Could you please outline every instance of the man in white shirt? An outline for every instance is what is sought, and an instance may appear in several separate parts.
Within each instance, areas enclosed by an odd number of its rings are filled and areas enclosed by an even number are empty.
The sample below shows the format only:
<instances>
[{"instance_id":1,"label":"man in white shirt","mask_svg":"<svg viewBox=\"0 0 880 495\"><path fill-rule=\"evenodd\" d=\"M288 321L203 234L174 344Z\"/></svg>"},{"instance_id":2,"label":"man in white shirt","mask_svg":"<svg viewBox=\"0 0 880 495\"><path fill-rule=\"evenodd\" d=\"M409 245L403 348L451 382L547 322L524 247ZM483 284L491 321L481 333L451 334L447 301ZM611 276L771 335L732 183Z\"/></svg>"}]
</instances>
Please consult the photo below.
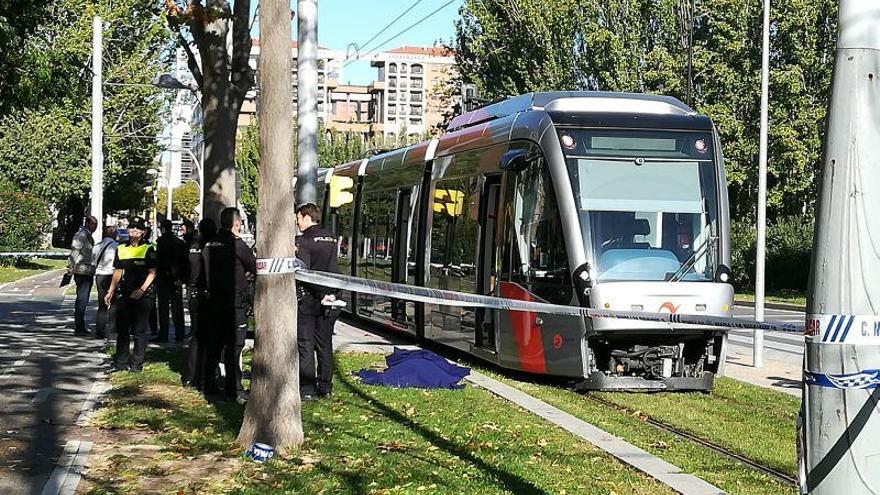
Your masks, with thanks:
<instances>
[{"instance_id":1,"label":"man in white shirt","mask_svg":"<svg viewBox=\"0 0 880 495\"><path fill-rule=\"evenodd\" d=\"M87 216L83 226L75 235L72 242L71 252L68 258L68 273L73 275L76 287L75 318L75 328L74 335L88 335L85 325L85 312L93 282L94 269L93 264L93 243L92 234L97 228L97 219L93 216Z\"/></svg>"},{"instance_id":2,"label":"man in white shirt","mask_svg":"<svg viewBox=\"0 0 880 495\"><path fill-rule=\"evenodd\" d=\"M114 270L114 261L118 244L115 239L117 229L113 226L105 226L103 230L103 239L94 249L95 256L93 264L95 268L95 283L97 287L98 299L98 307L96 319L96 338L107 338L115 329L113 314L107 315L112 311L105 302L105 297L110 287Z\"/></svg>"}]
</instances>

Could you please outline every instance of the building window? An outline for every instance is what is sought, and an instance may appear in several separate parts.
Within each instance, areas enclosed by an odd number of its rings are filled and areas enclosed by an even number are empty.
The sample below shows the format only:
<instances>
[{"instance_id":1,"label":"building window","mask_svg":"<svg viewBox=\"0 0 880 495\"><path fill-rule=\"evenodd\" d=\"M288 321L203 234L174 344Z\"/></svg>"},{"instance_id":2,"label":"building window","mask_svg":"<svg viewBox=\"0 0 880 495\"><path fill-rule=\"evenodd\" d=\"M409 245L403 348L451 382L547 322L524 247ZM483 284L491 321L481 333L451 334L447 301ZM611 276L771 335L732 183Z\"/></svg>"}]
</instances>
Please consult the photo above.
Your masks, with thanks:
<instances>
[{"instance_id":1,"label":"building window","mask_svg":"<svg viewBox=\"0 0 880 495\"><path fill-rule=\"evenodd\" d=\"M409 119L410 125L416 125L418 126L422 125L422 119L420 118L411 118Z\"/></svg>"},{"instance_id":2,"label":"building window","mask_svg":"<svg viewBox=\"0 0 880 495\"><path fill-rule=\"evenodd\" d=\"M411 81L412 88L415 89L422 89L423 87L423 80L420 78L413 78Z\"/></svg>"},{"instance_id":3,"label":"building window","mask_svg":"<svg viewBox=\"0 0 880 495\"><path fill-rule=\"evenodd\" d=\"M389 116L387 119L387 122L390 124L395 124L396 122L396 118L394 117Z\"/></svg>"},{"instance_id":4,"label":"building window","mask_svg":"<svg viewBox=\"0 0 880 495\"><path fill-rule=\"evenodd\" d=\"M397 78L395 77L389 77L388 80L388 84L389 88L396 88L397 86Z\"/></svg>"},{"instance_id":5,"label":"building window","mask_svg":"<svg viewBox=\"0 0 880 495\"><path fill-rule=\"evenodd\" d=\"M399 106L399 112L397 112L401 115L405 115L407 110L407 105L403 104Z\"/></svg>"},{"instance_id":6,"label":"building window","mask_svg":"<svg viewBox=\"0 0 880 495\"><path fill-rule=\"evenodd\" d=\"M423 68L421 65L417 64L413 64L411 67L411 73L414 74L423 74Z\"/></svg>"},{"instance_id":7,"label":"building window","mask_svg":"<svg viewBox=\"0 0 880 495\"><path fill-rule=\"evenodd\" d=\"M410 100L410 101L415 102L422 102L422 93L418 92L411 93Z\"/></svg>"},{"instance_id":8,"label":"building window","mask_svg":"<svg viewBox=\"0 0 880 495\"><path fill-rule=\"evenodd\" d=\"M402 73L406 73L407 71L407 65L406 63L402 63L400 72Z\"/></svg>"},{"instance_id":9,"label":"building window","mask_svg":"<svg viewBox=\"0 0 880 495\"><path fill-rule=\"evenodd\" d=\"M397 98L397 92L395 91L388 91L388 96L389 100L393 100Z\"/></svg>"},{"instance_id":10,"label":"building window","mask_svg":"<svg viewBox=\"0 0 880 495\"><path fill-rule=\"evenodd\" d=\"M397 68L396 64L392 63L393 64L389 64L388 68L388 72L391 74L393 74L397 72Z\"/></svg>"},{"instance_id":11,"label":"building window","mask_svg":"<svg viewBox=\"0 0 880 495\"><path fill-rule=\"evenodd\" d=\"M397 105L395 104L389 104L388 107L388 111L389 115L395 114L397 110Z\"/></svg>"},{"instance_id":12,"label":"building window","mask_svg":"<svg viewBox=\"0 0 880 495\"><path fill-rule=\"evenodd\" d=\"M410 115L417 116L421 116L422 114L422 107L420 106L412 106L410 109Z\"/></svg>"},{"instance_id":13,"label":"building window","mask_svg":"<svg viewBox=\"0 0 880 495\"><path fill-rule=\"evenodd\" d=\"M407 79L403 78L401 78L399 87L402 88L406 88L407 86Z\"/></svg>"}]
</instances>

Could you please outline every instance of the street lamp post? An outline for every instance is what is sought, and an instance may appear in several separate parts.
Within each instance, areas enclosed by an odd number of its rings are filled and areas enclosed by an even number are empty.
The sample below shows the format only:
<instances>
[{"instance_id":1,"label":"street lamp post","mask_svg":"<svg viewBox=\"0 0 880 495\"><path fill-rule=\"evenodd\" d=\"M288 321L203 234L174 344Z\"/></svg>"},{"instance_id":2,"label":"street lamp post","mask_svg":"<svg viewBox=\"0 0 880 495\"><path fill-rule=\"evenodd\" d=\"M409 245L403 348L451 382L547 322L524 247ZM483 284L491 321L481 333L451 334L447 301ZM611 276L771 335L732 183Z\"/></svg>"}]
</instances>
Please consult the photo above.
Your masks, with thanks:
<instances>
[{"instance_id":1,"label":"street lamp post","mask_svg":"<svg viewBox=\"0 0 880 495\"><path fill-rule=\"evenodd\" d=\"M153 184L151 188L153 195L153 205L151 209L152 216L151 221L151 225L154 227L153 230L154 233L157 219L157 202L158 196L157 192L158 186L158 177L159 171L153 168L151 168L146 171L147 175L152 176Z\"/></svg>"}]
</instances>

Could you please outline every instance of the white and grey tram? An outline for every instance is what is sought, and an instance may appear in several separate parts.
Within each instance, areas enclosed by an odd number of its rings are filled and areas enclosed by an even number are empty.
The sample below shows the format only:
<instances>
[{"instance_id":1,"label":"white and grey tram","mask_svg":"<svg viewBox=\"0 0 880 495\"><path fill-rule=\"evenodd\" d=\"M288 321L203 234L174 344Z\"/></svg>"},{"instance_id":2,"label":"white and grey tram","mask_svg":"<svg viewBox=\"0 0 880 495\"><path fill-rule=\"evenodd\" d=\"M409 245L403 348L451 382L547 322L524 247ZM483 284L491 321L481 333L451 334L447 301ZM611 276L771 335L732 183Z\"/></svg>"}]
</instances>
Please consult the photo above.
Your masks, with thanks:
<instances>
[{"instance_id":1,"label":"white and grey tram","mask_svg":"<svg viewBox=\"0 0 880 495\"><path fill-rule=\"evenodd\" d=\"M712 122L672 97L596 92L549 92L524 94L456 117L441 137L359 161L339 165L323 176L322 183L342 175L353 180L354 201L332 209L326 198L331 188L322 188L325 221L338 234L340 271L357 277L508 298L605 309L724 316L731 315L729 210L721 146ZM353 314L423 339L454 347L506 368L573 378L585 389L709 390L722 367L727 346L724 329L607 318L589 318L428 304L361 293L343 293Z\"/></svg>"}]
</instances>

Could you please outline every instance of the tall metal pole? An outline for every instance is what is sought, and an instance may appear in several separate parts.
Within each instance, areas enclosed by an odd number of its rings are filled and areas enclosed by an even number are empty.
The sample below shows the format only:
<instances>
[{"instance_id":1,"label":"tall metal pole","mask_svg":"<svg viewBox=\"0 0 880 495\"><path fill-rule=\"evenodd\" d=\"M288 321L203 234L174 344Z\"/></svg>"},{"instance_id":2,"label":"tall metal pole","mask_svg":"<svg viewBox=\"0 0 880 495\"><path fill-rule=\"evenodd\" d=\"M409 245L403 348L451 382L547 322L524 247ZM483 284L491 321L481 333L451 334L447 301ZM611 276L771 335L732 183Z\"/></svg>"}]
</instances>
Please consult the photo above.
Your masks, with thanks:
<instances>
[{"instance_id":1,"label":"tall metal pole","mask_svg":"<svg viewBox=\"0 0 880 495\"><path fill-rule=\"evenodd\" d=\"M762 56L760 130L758 185L757 238L755 286L755 321L764 321L766 229L767 175L768 133L768 104L769 82L769 35L770 13L770 0L764 0ZM753 367L763 367L764 330L756 330L754 335L753 350Z\"/></svg>"},{"instance_id":2,"label":"tall metal pole","mask_svg":"<svg viewBox=\"0 0 880 495\"><path fill-rule=\"evenodd\" d=\"M317 57L317 0L298 0L298 29L297 84L298 90L297 101L297 155L298 159L297 170L296 205L317 201L316 187L318 162L317 143L318 120L317 115L318 80Z\"/></svg>"},{"instance_id":3,"label":"tall metal pole","mask_svg":"<svg viewBox=\"0 0 880 495\"><path fill-rule=\"evenodd\" d=\"M166 218L171 221L172 217L172 203L173 197L172 181L171 181L173 173L173 159L169 164L167 172L166 183L167 191L166 198L167 196L166 213Z\"/></svg>"},{"instance_id":4,"label":"tall metal pole","mask_svg":"<svg viewBox=\"0 0 880 495\"><path fill-rule=\"evenodd\" d=\"M880 85L880 1L840 0L838 32L816 221L807 304L803 399L799 424L801 493L813 495L875 495L880 493L880 320L880 209L880 156L875 150L880 138Z\"/></svg>"},{"instance_id":5,"label":"tall metal pole","mask_svg":"<svg viewBox=\"0 0 880 495\"><path fill-rule=\"evenodd\" d=\"M97 219L99 227L93 234L95 242L100 242L102 236L103 216L103 107L102 80L102 35L103 23L100 16L94 16L93 22L92 69L93 74L92 81L92 119L91 156L91 185L90 214Z\"/></svg>"}]
</instances>

